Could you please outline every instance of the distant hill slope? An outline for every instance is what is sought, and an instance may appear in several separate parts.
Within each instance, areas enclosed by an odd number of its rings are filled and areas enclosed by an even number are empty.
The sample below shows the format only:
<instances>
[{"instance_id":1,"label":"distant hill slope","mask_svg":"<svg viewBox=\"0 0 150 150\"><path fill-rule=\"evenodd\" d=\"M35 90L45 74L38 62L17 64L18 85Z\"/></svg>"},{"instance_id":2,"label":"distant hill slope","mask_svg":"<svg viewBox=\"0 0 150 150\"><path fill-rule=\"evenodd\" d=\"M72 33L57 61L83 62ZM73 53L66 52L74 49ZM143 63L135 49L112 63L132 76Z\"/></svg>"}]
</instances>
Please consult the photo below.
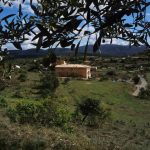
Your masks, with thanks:
<instances>
[{"instance_id":1,"label":"distant hill slope","mask_svg":"<svg viewBox=\"0 0 150 150\"><path fill-rule=\"evenodd\" d=\"M101 53L102 56L125 56L138 54L144 52L144 50L147 48L144 46L137 47L133 46L131 47L124 45L119 45L111 44L113 45L107 44L105 45L101 45L100 49ZM88 53L92 53L93 49L93 45L89 45L88 49ZM84 52L85 47L83 46L84 47L80 47L80 52ZM100 53L100 52L97 52L97 54Z\"/></svg>"},{"instance_id":2,"label":"distant hill slope","mask_svg":"<svg viewBox=\"0 0 150 150\"><path fill-rule=\"evenodd\" d=\"M101 50L101 55L104 56L114 56L118 57L132 55L138 54L144 52L145 48L146 50L145 46L143 46L137 47L133 46L130 48L129 46L119 45L114 45L106 44L101 46L100 50L95 53L93 54L93 45L89 45L88 48L88 52L87 50L88 55L99 55ZM42 50L42 49L37 51L34 49L31 49L27 50L22 50L24 51L17 50L13 50L9 51L10 55L10 57L15 58L20 58L33 57L37 57L44 56L48 54L48 51L46 50ZM55 51L56 55L70 55L75 53L68 48L57 48ZM83 54L84 52L85 46L81 46L79 49L79 54Z\"/></svg>"}]
</instances>

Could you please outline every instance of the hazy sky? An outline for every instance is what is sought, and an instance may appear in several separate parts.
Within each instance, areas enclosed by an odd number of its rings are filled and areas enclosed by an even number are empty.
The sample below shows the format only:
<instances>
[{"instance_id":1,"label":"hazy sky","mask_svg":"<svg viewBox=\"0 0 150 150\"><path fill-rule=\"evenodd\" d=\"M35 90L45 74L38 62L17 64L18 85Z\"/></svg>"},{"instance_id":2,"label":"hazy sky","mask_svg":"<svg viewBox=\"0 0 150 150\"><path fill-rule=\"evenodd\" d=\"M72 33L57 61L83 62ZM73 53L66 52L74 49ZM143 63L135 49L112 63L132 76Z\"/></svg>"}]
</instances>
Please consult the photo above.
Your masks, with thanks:
<instances>
[{"instance_id":1,"label":"hazy sky","mask_svg":"<svg viewBox=\"0 0 150 150\"><path fill-rule=\"evenodd\" d=\"M0 19L7 15L12 14L16 14L18 13L18 9L19 1L15 1L14 0L13 5L12 7L5 6L5 9L3 13L1 13L0 18ZM24 13L30 15L30 14L32 15L33 14L33 10L30 8L29 4L29 0L25 0L27 1L22 5L22 9ZM32 43L31 45L30 43L33 37L33 35L27 37L30 39L24 43L23 43L22 47L24 48L22 49L28 49L33 47ZM114 39L113 42L113 44L125 45L129 43L126 42L121 40ZM150 6L147 10L146 19L148 21L150 21ZM13 45L12 44L8 44L5 46L9 49L15 49ZM91 44L93 44L95 40L95 36L91 36L90 43ZM85 45L86 43L86 39L87 41L86 37L82 42L81 45ZM133 18L131 17L127 17L127 21L130 21L128 22L132 21ZM95 30L91 27L89 27L88 30ZM110 42L110 41L106 39L106 44ZM33 0L33 3L36 3L36 0ZM147 2L150 2L150 0L147 0ZM38 30L37 31L38 33Z\"/></svg>"}]
</instances>

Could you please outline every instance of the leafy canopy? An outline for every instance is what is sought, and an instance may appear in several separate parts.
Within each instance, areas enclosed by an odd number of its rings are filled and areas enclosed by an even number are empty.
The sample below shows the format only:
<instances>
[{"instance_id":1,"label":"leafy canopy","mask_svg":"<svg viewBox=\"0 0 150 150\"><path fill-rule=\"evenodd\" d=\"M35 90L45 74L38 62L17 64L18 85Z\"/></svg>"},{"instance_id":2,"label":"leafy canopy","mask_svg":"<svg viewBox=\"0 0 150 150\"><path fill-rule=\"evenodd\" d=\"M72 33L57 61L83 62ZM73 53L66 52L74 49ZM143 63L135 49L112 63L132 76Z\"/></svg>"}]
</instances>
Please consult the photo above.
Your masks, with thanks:
<instances>
[{"instance_id":1,"label":"leafy canopy","mask_svg":"<svg viewBox=\"0 0 150 150\"><path fill-rule=\"evenodd\" d=\"M114 38L118 38L127 41L132 45L138 46L142 44L149 46L148 39L150 35L149 29L150 25L149 21L146 18L146 11L150 4L147 0L87 0L37 0L37 3L34 3L30 0L30 6L34 13L33 17L24 14L22 11L22 4L26 2L23 0L18 9L18 14L11 14L1 19L1 22L5 22L0 26L0 46L8 42L12 42L17 49L21 49L21 43L26 40L25 35L33 33L35 35L33 39L38 41L36 45L37 49L41 48L47 48L54 45L64 47L71 46L71 48L76 54L83 38L87 36L87 45L89 44L89 41L92 36L96 37L95 43L93 49L94 52L98 50L102 42L105 42L105 39L111 39L111 43ZM14 4L9 1L2 0L3 4L12 6ZM38 28L40 32L35 34L34 30L36 28ZM86 28L90 27L95 30L85 30L85 26ZM4 12L3 11L4 7L0 7L0 13ZM87 46L86 46L84 51L87 51Z\"/></svg>"}]
</instances>

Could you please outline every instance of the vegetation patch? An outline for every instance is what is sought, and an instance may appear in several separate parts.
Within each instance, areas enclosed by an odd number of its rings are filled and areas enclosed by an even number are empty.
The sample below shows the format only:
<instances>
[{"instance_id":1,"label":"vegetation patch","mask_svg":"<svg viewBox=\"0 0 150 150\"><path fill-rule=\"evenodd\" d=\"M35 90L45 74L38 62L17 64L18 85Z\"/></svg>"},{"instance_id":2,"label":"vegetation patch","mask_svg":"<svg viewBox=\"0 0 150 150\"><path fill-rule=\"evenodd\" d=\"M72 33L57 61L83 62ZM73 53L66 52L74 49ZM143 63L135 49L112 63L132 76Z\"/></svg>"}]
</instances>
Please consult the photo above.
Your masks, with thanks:
<instances>
[{"instance_id":1,"label":"vegetation patch","mask_svg":"<svg viewBox=\"0 0 150 150\"><path fill-rule=\"evenodd\" d=\"M128 71L115 69L107 66L110 66L114 64L105 64L105 58L101 64L105 66L102 70L99 65L98 78L86 81L73 79L74 78L60 79L58 80L57 76L49 68L42 68L39 63L36 64L39 69L28 72L27 71L34 62L31 60L22 61L17 60L13 62L21 65L21 70L14 70L11 75L12 79L1 80L8 84L4 89L0 91L1 97L2 99L0 103L0 147L4 147L4 149L42 149L40 150L49 149L86 149L95 150L100 148L105 149L130 149L130 145L134 149L143 149L148 150L150 146L148 143L150 130L150 124L149 120L150 114L149 108L150 104L148 100L150 98L139 97L138 99L132 96L130 93L133 89L133 85L126 82L128 80L133 78L135 74ZM27 78L22 81L18 77L22 74L26 74ZM149 73L147 73L146 78L149 83ZM112 69L115 73L110 72ZM40 59L36 61L40 63ZM123 79L124 81L120 80L117 79Z\"/></svg>"},{"instance_id":2,"label":"vegetation patch","mask_svg":"<svg viewBox=\"0 0 150 150\"><path fill-rule=\"evenodd\" d=\"M150 86L148 86L147 89L141 88L139 95L139 98L144 99L150 100Z\"/></svg>"},{"instance_id":3,"label":"vegetation patch","mask_svg":"<svg viewBox=\"0 0 150 150\"><path fill-rule=\"evenodd\" d=\"M22 100L17 102L15 102L17 103L13 106L8 107L7 111L7 115L10 119L11 121L20 123L21 124L40 124L46 126L58 126L64 128L62 129L67 129L68 126L69 128L69 124L71 121L72 116L70 110L64 107L63 104L46 100L44 101L36 101Z\"/></svg>"},{"instance_id":4,"label":"vegetation patch","mask_svg":"<svg viewBox=\"0 0 150 150\"><path fill-rule=\"evenodd\" d=\"M18 80L22 81L20 82L25 82L27 79L27 74L28 73L24 72L20 74L18 78Z\"/></svg>"},{"instance_id":5,"label":"vegetation patch","mask_svg":"<svg viewBox=\"0 0 150 150\"><path fill-rule=\"evenodd\" d=\"M40 81L40 85L38 87L40 96L45 98L50 95L53 95L56 89L59 85L59 81L57 77L54 72L48 71L49 72L44 72L43 75L41 75Z\"/></svg>"},{"instance_id":6,"label":"vegetation patch","mask_svg":"<svg viewBox=\"0 0 150 150\"><path fill-rule=\"evenodd\" d=\"M88 98L84 100L81 103L77 104L76 113L76 117L81 117L81 121L82 123L87 122L87 125L92 126L99 126L103 124L109 117L110 115L110 111L109 111L105 109L104 108L101 103L100 100Z\"/></svg>"},{"instance_id":7,"label":"vegetation patch","mask_svg":"<svg viewBox=\"0 0 150 150\"><path fill-rule=\"evenodd\" d=\"M7 105L8 105L6 100L2 97L0 97L0 107L7 107Z\"/></svg>"}]
</instances>

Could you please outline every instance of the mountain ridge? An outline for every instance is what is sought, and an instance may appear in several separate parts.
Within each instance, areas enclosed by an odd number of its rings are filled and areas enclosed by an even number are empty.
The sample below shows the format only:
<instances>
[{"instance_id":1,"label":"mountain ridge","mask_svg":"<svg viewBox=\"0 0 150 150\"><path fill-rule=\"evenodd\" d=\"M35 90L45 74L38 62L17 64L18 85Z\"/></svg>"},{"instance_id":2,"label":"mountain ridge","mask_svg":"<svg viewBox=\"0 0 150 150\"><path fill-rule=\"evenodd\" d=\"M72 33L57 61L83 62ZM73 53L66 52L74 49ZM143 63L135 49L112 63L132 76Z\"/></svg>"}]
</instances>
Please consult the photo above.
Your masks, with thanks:
<instances>
[{"instance_id":1,"label":"mountain ridge","mask_svg":"<svg viewBox=\"0 0 150 150\"><path fill-rule=\"evenodd\" d=\"M134 55L144 52L145 49L146 51L146 47L145 46L141 46L137 47L133 46L130 47L126 45L104 44L106 45L101 45L100 50L95 53L93 53L93 45L90 45L88 46L87 55L96 55L118 57L123 57L127 56ZM49 52L50 51L41 49L37 51L36 49L31 49L27 50L9 50L9 54L11 58L18 58L35 57L39 57L47 55ZM55 55L61 56L74 55L74 51L71 51L70 48L56 48L54 52L57 54ZM78 54L83 54L85 49L85 46L80 46L79 49Z\"/></svg>"}]
</instances>

